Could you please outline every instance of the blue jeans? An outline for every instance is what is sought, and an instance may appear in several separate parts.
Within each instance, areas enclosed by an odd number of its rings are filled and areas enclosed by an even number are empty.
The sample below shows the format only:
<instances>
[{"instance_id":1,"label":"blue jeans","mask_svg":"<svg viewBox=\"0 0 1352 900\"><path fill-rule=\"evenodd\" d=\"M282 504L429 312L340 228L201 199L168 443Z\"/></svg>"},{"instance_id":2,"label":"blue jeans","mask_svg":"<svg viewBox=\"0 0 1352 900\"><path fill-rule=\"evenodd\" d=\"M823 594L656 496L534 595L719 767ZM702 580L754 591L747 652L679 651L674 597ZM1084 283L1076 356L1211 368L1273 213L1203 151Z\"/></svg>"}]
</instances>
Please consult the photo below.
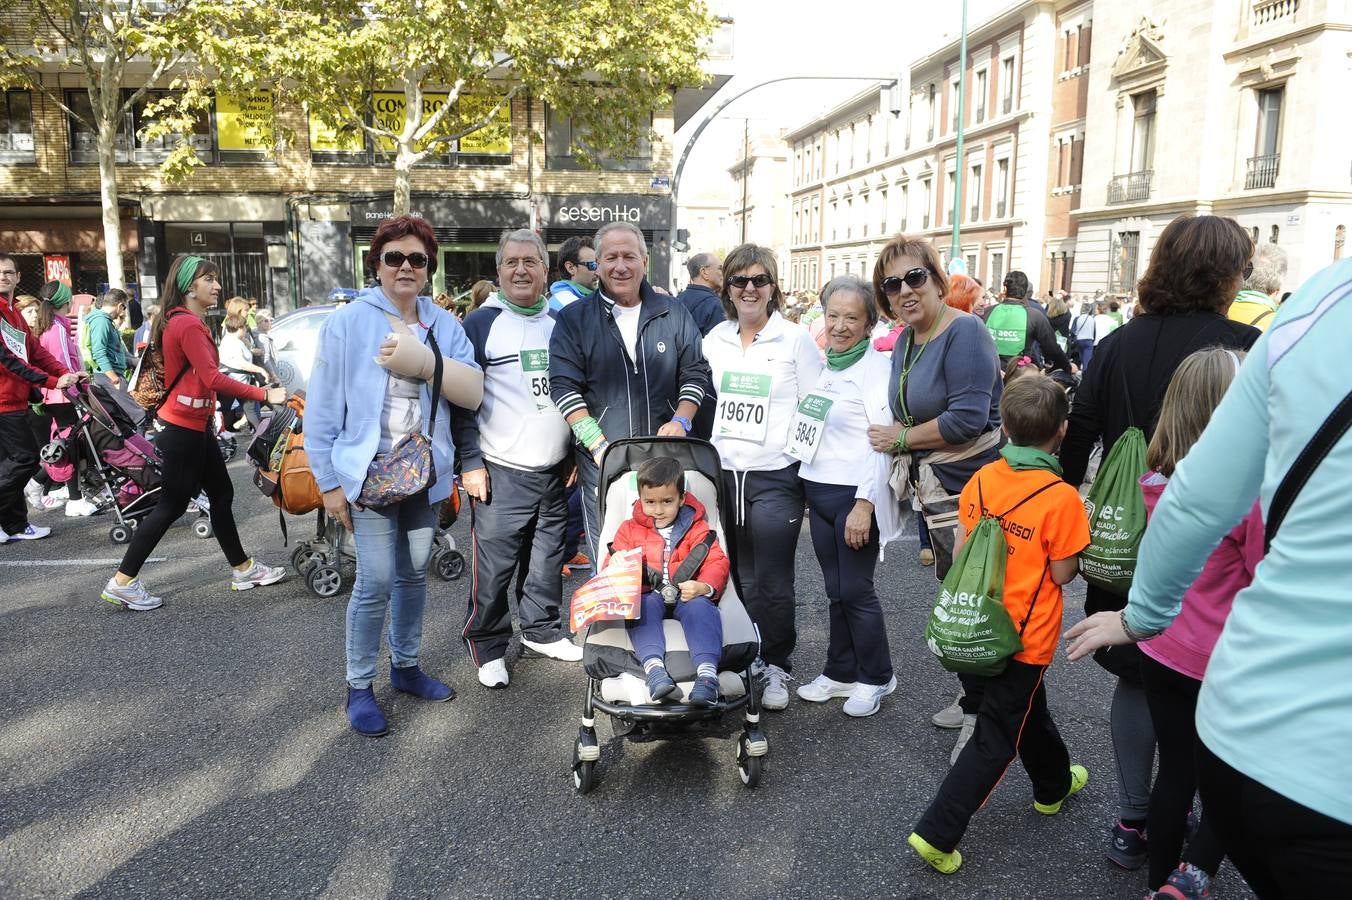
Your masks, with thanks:
<instances>
[{"instance_id":1,"label":"blue jeans","mask_svg":"<svg viewBox=\"0 0 1352 900\"><path fill-rule=\"evenodd\" d=\"M722 653L722 634L721 617L716 605L706 596L686 601L678 602L672 610L672 616L682 625L692 662L697 667L705 662L718 667ZM640 618L625 623L637 658L642 662L655 657L664 660L666 647L663 625L667 610L663 599L659 593L650 590L642 595Z\"/></svg>"},{"instance_id":2,"label":"blue jeans","mask_svg":"<svg viewBox=\"0 0 1352 900\"><path fill-rule=\"evenodd\" d=\"M1087 370L1095 350L1095 343L1091 340L1076 340L1075 344L1078 349L1078 353L1080 361L1080 369L1082 374Z\"/></svg>"},{"instance_id":3,"label":"blue jeans","mask_svg":"<svg viewBox=\"0 0 1352 900\"><path fill-rule=\"evenodd\" d=\"M418 664L426 593L426 576L436 522L436 508L428 503L424 493L384 509L351 509L357 556L356 578L347 609L346 632L347 681L352 688L365 689L374 681L382 627L389 607L389 644L392 663L400 668Z\"/></svg>"}]
</instances>

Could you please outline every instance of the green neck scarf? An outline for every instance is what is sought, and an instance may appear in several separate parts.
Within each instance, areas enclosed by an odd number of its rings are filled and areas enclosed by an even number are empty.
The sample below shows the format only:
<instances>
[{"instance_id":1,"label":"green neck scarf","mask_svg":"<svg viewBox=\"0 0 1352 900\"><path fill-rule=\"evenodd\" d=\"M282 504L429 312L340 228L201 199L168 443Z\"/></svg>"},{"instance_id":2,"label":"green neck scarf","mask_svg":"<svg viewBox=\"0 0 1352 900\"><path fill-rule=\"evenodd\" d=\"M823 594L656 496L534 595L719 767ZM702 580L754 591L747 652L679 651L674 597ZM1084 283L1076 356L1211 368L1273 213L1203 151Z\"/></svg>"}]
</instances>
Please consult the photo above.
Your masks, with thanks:
<instances>
[{"instance_id":1,"label":"green neck scarf","mask_svg":"<svg viewBox=\"0 0 1352 900\"><path fill-rule=\"evenodd\" d=\"M505 297L500 291L497 298L510 310L520 315L528 317L538 315L545 307L547 303L547 297L541 296L536 303L530 306L519 306L514 304Z\"/></svg>"},{"instance_id":2,"label":"green neck scarf","mask_svg":"<svg viewBox=\"0 0 1352 900\"><path fill-rule=\"evenodd\" d=\"M587 287L571 279L565 279L566 283L572 286L579 294L583 298L590 296L596 290L593 288Z\"/></svg>"},{"instance_id":3,"label":"green neck scarf","mask_svg":"<svg viewBox=\"0 0 1352 900\"><path fill-rule=\"evenodd\" d=\"M1234 302L1245 302L1252 303L1266 307L1272 310L1276 310L1279 304L1266 294L1256 290L1246 289L1238 292Z\"/></svg>"},{"instance_id":4,"label":"green neck scarf","mask_svg":"<svg viewBox=\"0 0 1352 900\"><path fill-rule=\"evenodd\" d=\"M1051 454L1034 447L1018 446L1007 442L1000 452L1011 468L1017 471L1042 469L1050 471L1059 476L1063 474L1063 469L1058 459Z\"/></svg>"},{"instance_id":5,"label":"green neck scarf","mask_svg":"<svg viewBox=\"0 0 1352 900\"><path fill-rule=\"evenodd\" d=\"M858 361L866 352L869 346L869 339L867 336L848 350L839 352L828 348L826 355L827 366L832 370L838 371L846 369Z\"/></svg>"},{"instance_id":6,"label":"green neck scarf","mask_svg":"<svg viewBox=\"0 0 1352 900\"><path fill-rule=\"evenodd\" d=\"M186 295L190 289L200 265L204 261L202 257L191 255L184 257L180 263L176 276L176 284L181 294Z\"/></svg>"},{"instance_id":7,"label":"green neck scarf","mask_svg":"<svg viewBox=\"0 0 1352 900\"><path fill-rule=\"evenodd\" d=\"M53 308L57 310L63 310L69 305L72 299L72 290L63 283L58 282L58 286L49 300Z\"/></svg>"}]
</instances>

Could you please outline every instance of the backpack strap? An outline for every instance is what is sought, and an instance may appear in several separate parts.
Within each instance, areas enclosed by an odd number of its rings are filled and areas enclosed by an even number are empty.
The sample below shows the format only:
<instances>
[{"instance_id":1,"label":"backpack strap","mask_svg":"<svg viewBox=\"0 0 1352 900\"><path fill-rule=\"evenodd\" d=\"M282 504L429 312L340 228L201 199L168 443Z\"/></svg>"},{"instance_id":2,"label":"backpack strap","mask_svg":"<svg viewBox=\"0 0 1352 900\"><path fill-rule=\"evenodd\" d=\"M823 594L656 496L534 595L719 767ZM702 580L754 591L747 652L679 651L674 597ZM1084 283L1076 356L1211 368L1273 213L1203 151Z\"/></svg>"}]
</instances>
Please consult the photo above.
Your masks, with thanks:
<instances>
[{"instance_id":1,"label":"backpack strap","mask_svg":"<svg viewBox=\"0 0 1352 900\"><path fill-rule=\"evenodd\" d=\"M1271 309L1266 309L1252 320L1248 325L1256 327L1262 322L1273 315L1275 311Z\"/></svg>"},{"instance_id":2,"label":"backpack strap","mask_svg":"<svg viewBox=\"0 0 1352 900\"><path fill-rule=\"evenodd\" d=\"M1019 635L1022 636L1029 622L1044 580L1048 573L1050 565L1050 558L1048 558L1032 595L1027 612L1019 626ZM1002 523L1004 518L1018 508L1052 487L1062 482L1061 478L1056 478L1036 490L1001 514L991 516ZM977 482L979 504L981 505L983 514L987 515L981 495L981 485L978 477Z\"/></svg>"},{"instance_id":3,"label":"backpack strap","mask_svg":"<svg viewBox=\"0 0 1352 900\"><path fill-rule=\"evenodd\" d=\"M1352 425L1352 393L1348 393L1336 407L1302 450L1274 493L1267 517L1264 552L1268 552L1281 524L1290 508L1315 470Z\"/></svg>"}]
</instances>

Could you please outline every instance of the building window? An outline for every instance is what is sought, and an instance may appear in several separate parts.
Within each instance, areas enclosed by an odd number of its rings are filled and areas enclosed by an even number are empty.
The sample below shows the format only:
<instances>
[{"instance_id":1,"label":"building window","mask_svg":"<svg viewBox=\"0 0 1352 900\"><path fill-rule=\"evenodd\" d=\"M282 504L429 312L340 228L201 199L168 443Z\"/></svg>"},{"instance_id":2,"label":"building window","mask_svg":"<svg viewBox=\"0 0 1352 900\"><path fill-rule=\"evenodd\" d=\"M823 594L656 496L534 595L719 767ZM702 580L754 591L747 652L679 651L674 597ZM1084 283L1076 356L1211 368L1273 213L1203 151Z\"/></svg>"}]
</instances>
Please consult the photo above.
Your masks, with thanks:
<instances>
[{"instance_id":1,"label":"building window","mask_svg":"<svg viewBox=\"0 0 1352 900\"><path fill-rule=\"evenodd\" d=\"M1002 284L1004 273L1004 265L1005 255L1003 251L993 251L990 255L990 270L988 284L993 286Z\"/></svg>"},{"instance_id":2,"label":"building window","mask_svg":"<svg viewBox=\"0 0 1352 900\"><path fill-rule=\"evenodd\" d=\"M928 85L928 132L927 141L933 141L935 136L938 111L937 107L938 101L936 84L932 83Z\"/></svg>"},{"instance_id":3,"label":"building window","mask_svg":"<svg viewBox=\"0 0 1352 900\"><path fill-rule=\"evenodd\" d=\"M839 129L832 134L831 143L832 155L834 159L834 173L838 174L840 170L842 152L840 146L841 134Z\"/></svg>"},{"instance_id":4,"label":"building window","mask_svg":"<svg viewBox=\"0 0 1352 900\"><path fill-rule=\"evenodd\" d=\"M970 177L970 221L978 221L981 217L982 181L984 166L974 164L971 168Z\"/></svg>"},{"instance_id":5,"label":"building window","mask_svg":"<svg viewBox=\"0 0 1352 900\"><path fill-rule=\"evenodd\" d=\"M923 199L922 226L923 229L929 229L931 224L933 209L933 199L932 180L927 178L922 180L922 201Z\"/></svg>"},{"instance_id":6,"label":"building window","mask_svg":"<svg viewBox=\"0 0 1352 900\"><path fill-rule=\"evenodd\" d=\"M832 218L831 241L837 241L838 229L838 214L839 208L837 202L832 201L830 211Z\"/></svg>"},{"instance_id":7,"label":"building window","mask_svg":"<svg viewBox=\"0 0 1352 900\"><path fill-rule=\"evenodd\" d=\"M31 93L23 90L0 91L0 162L32 162L35 158L35 150L32 120Z\"/></svg>"},{"instance_id":8,"label":"building window","mask_svg":"<svg viewBox=\"0 0 1352 900\"><path fill-rule=\"evenodd\" d=\"M1014 79L1015 59L1012 55L1002 59L1000 77L1002 98L1001 103L1002 114L1008 114L1013 110L1014 92Z\"/></svg>"},{"instance_id":9,"label":"building window","mask_svg":"<svg viewBox=\"0 0 1352 900\"><path fill-rule=\"evenodd\" d=\"M1076 67L1077 63L1076 46L1076 34L1067 29L1063 34L1064 48L1063 66L1062 71L1068 71Z\"/></svg>"},{"instance_id":10,"label":"building window","mask_svg":"<svg viewBox=\"0 0 1352 900\"><path fill-rule=\"evenodd\" d=\"M1133 96L1134 113L1131 158L1131 172L1136 173L1151 171L1153 167L1153 154L1155 138L1156 110L1156 92L1152 90Z\"/></svg>"},{"instance_id":11,"label":"building window","mask_svg":"<svg viewBox=\"0 0 1352 900\"><path fill-rule=\"evenodd\" d=\"M899 232L905 232L908 226L909 196L909 187L903 184L900 189L900 213Z\"/></svg>"},{"instance_id":12,"label":"building window","mask_svg":"<svg viewBox=\"0 0 1352 900\"><path fill-rule=\"evenodd\" d=\"M852 198L846 198L845 205L845 237L848 241L852 236L853 228L853 214L854 204Z\"/></svg>"},{"instance_id":13,"label":"building window","mask_svg":"<svg viewBox=\"0 0 1352 900\"><path fill-rule=\"evenodd\" d=\"M1338 260L1342 258L1345 243L1346 229L1344 225L1338 225L1335 229L1335 236L1333 254L1333 259Z\"/></svg>"},{"instance_id":14,"label":"building window","mask_svg":"<svg viewBox=\"0 0 1352 900\"><path fill-rule=\"evenodd\" d=\"M1077 43L1079 50L1078 54L1079 58L1079 65L1083 67L1088 65L1090 61L1092 22L1088 24L1078 26L1079 35Z\"/></svg>"},{"instance_id":15,"label":"building window","mask_svg":"<svg viewBox=\"0 0 1352 900\"><path fill-rule=\"evenodd\" d=\"M1280 235L1279 226L1273 224L1271 228L1269 239L1270 243L1274 244L1278 244Z\"/></svg>"},{"instance_id":16,"label":"building window","mask_svg":"<svg viewBox=\"0 0 1352 900\"><path fill-rule=\"evenodd\" d=\"M1110 273L1110 290L1125 293L1134 291L1136 286L1140 244L1140 233L1134 232L1120 232L1115 243L1115 252L1112 258L1113 267Z\"/></svg>"},{"instance_id":17,"label":"building window","mask_svg":"<svg viewBox=\"0 0 1352 900\"><path fill-rule=\"evenodd\" d=\"M861 236L867 237L869 233L870 221L872 211L871 196L868 194L862 194L860 198L861 222Z\"/></svg>"},{"instance_id":18,"label":"building window","mask_svg":"<svg viewBox=\"0 0 1352 900\"><path fill-rule=\"evenodd\" d=\"M865 164L871 163L874 138L873 132L874 120L871 115L867 120L863 131L865 144L864 148Z\"/></svg>"},{"instance_id":19,"label":"building window","mask_svg":"<svg viewBox=\"0 0 1352 900\"><path fill-rule=\"evenodd\" d=\"M996 218L1005 218L1008 210L1007 206L1009 195L1009 175L1010 161L1007 157L997 160L996 180L994 187L995 192Z\"/></svg>"},{"instance_id":20,"label":"building window","mask_svg":"<svg viewBox=\"0 0 1352 900\"><path fill-rule=\"evenodd\" d=\"M1278 173L1282 106L1284 98L1284 86L1257 91L1258 112L1255 156L1249 159L1246 177L1246 189L1265 188L1273 187Z\"/></svg>"},{"instance_id":21,"label":"building window","mask_svg":"<svg viewBox=\"0 0 1352 900\"><path fill-rule=\"evenodd\" d=\"M946 210L946 220L947 224L952 224L955 211L955 205L957 202L957 180L955 171L949 171L947 175L945 200Z\"/></svg>"},{"instance_id":22,"label":"building window","mask_svg":"<svg viewBox=\"0 0 1352 900\"><path fill-rule=\"evenodd\" d=\"M974 278L978 277L977 265L978 257L977 252L970 252L965 255L965 260L967 268L967 272L969 276Z\"/></svg>"},{"instance_id":23,"label":"building window","mask_svg":"<svg viewBox=\"0 0 1352 900\"><path fill-rule=\"evenodd\" d=\"M154 122L154 105L174 95L170 91L152 90L140 97L120 124L115 141L115 161L121 163L132 162L146 164L159 163L167 157L180 138L175 134L152 138L144 136L144 130ZM66 90L66 105L76 116L69 116L70 160L75 165L97 164L97 136L94 126L94 115L87 89ZM202 160L208 163L217 162L217 156L210 117L203 111L197 111L188 141ZM123 102L133 91L123 91Z\"/></svg>"},{"instance_id":24,"label":"building window","mask_svg":"<svg viewBox=\"0 0 1352 900\"><path fill-rule=\"evenodd\" d=\"M984 121L986 117L988 92L988 70L982 69L976 73L974 102L975 110L975 122L980 123Z\"/></svg>"},{"instance_id":25,"label":"building window","mask_svg":"<svg viewBox=\"0 0 1352 900\"><path fill-rule=\"evenodd\" d=\"M958 126L959 117L960 83L959 78L955 77L950 81L949 88L950 118L950 131L955 132Z\"/></svg>"},{"instance_id":26,"label":"building window","mask_svg":"<svg viewBox=\"0 0 1352 900\"><path fill-rule=\"evenodd\" d=\"M814 243L819 240L820 233L819 229L820 219L820 203L818 198L814 198L812 204L812 216L810 228L811 232L811 239Z\"/></svg>"},{"instance_id":27,"label":"building window","mask_svg":"<svg viewBox=\"0 0 1352 900\"><path fill-rule=\"evenodd\" d=\"M576 153L577 149L588 149L585 132L568 117L561 116L546 104L545 117L545 139L546 169L568 171L582 171L588 168ZM652 167L652 153L649 139L645 134L628 156L618 157L592 152L592 157L603 171L650 171ZM649 115L649 127L653 120Z\"/></svg>"},{"instance_id":28,"label":"building window","mask_svg":"<svg viewBox=\"0 0 1352 900\"><path fill-rule=\"evenodd\" d=\"M885 189L879 191L877 195L877 201L879 209L879 233L885 235L888 230L888 193Z\"/></svg>"}]
</instances>

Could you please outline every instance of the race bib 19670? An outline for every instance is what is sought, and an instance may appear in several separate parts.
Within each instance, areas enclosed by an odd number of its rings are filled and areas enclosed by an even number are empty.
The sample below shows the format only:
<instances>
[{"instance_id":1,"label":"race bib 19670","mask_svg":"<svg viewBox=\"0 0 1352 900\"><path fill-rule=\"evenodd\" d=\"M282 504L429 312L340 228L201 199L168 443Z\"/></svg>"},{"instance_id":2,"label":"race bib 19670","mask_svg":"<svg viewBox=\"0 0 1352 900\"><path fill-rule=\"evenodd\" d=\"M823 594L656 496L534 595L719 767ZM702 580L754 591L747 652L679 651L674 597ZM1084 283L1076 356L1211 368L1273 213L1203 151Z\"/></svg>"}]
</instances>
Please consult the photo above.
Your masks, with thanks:
<instances>
[{"instance_id":1,"label":"race bib 19670","mask_svg":"<svg viewBox=\"0 0 1352 900\"><path fill-rule=\"evenodd\" d=\"M546 348L535 350L521 350L519 356L522 370L529 383L529 390L538 412L552 408L549 379L549 352Z\"/></svg>"},{"instance_id":2,"label":"race bib 19670","mask_svg":"<svg viewBox=\"0 0 1352 900\"><path fill-rule=\"evenodd\" d=\"M790 425L789 438L785 451L786 454L806 464L811 464L821 444L825 429L825 422L833 401L818 394L807 394L800 403L797 411Z\"/></svg>"},{"instance_id":3,"label":"race bib 19670","mask_svg":"<svg viewBox=\"0 0 1352 900\"><path fill-rule=\"evenodd\" d=\"M764 441L767 433L771 387L771 375L751 372L728 371L723 374L718 390L718 402L713 433L715 437L726 437L759 442Z\"/></svg>"}]
</instances>

